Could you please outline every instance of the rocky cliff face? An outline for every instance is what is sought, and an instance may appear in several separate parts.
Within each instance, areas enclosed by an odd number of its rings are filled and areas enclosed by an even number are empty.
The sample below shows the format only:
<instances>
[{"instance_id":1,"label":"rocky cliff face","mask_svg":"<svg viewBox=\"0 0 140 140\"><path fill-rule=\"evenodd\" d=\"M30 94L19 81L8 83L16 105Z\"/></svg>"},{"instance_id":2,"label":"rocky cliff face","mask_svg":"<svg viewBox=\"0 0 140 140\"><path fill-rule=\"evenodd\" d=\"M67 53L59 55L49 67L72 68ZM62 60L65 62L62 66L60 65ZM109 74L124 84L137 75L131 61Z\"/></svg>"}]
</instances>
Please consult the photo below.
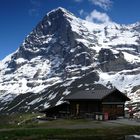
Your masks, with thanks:
<instances>
[{"instance_id":1,"label":"rocky cliff face","mask_svg":"<svg viewBox=\"0 0 140 140\"><path fill-rule=\"evenodd\" d=\"M61 104L64 97L72 92L80 90L92 90L100 88L110 88L114 86L123 92L127 93L132 100L132 102L137 109L140 99L139 91L140 81L140 23L129 25L121 25L113 23L109 25L97 25L78 18L68 11L62 8L58 8L48 13L25 39L17 51L10 55L0 62L0 112L31 111L37 111L40 109Z\"/></svg>"}]
</instances>

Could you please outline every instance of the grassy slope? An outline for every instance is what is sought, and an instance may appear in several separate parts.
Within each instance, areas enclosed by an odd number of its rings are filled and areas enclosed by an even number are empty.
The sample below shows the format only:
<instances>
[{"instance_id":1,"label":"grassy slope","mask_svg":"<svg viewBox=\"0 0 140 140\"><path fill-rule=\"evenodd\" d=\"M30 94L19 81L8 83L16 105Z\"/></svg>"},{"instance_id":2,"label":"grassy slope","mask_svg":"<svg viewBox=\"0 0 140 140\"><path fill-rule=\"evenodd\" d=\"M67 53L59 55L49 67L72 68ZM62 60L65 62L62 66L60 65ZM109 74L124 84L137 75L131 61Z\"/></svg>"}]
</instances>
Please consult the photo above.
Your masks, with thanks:
<instances>
[{"instance_id":1,"label":"grassy slope","mask_svg":"<svg viewBox=\"0 0 140 140\"><path fill-rule=\"evenodd\" d=\"M96 140L100 139L104 138L103 139L107 140L108 137L110 140L114 140L118 138L123 139L125 135L135 134L139 134L140 130L140 127L134 127L130 126L128 127L119 127L104 129L105 128L87 129L55 129L37 128L36 129L30 128L16 129L12 130L8 130L0 131L0 140L8 139L13 140L19 139L22 140L37 140L54 139L86 139L84 140L92 139L96 138Z\"/></svg>"}]
</instances>

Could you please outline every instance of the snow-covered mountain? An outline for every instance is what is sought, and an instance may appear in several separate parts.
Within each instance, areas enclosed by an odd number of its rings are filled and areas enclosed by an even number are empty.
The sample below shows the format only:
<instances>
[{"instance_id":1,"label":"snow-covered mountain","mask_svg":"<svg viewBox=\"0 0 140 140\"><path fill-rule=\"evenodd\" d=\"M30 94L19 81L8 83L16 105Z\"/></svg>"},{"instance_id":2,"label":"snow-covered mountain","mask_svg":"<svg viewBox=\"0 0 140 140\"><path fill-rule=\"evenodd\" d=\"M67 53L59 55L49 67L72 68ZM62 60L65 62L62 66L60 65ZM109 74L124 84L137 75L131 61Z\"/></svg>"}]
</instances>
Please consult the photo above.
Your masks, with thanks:
<instances>
[{"instance_id":1,"label":"snow-covered mountain","mask_svg":"<svg viewBox=\"0 0 140 140\"><path fill-rule=\"evenodd\" d=\"M0 62L0 112L29 111L34 111L52 106L58 105L62 103L65 96L78 90L88 90L100 88L110 88L115 87L124 92L132 99L131 102L138 110L140 103L140 24L139 22L129 25L120 25L115 23L111 23L108 25L91 23L76 17L71 13L65 9L61 8L57 8L46 15L26 38L16 52L8 56Z\"/></svg>"}]
</instances>

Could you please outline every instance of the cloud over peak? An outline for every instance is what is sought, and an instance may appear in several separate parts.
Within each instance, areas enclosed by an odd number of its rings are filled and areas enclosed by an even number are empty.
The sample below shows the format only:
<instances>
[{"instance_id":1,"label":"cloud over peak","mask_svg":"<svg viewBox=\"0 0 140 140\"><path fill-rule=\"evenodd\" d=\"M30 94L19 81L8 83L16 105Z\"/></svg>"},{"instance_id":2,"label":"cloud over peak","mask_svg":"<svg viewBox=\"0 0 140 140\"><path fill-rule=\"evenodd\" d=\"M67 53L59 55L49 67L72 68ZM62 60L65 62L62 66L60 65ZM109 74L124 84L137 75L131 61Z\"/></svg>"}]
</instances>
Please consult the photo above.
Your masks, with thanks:
<instances>
[{"instance_id":1,"label":"cloud over peak","mask_svg":"<svg viewBox=\"0 0 140 140\"><path fill-rule=\"evenodd\" d=\"M112 0L88 0L88 2L90 2L95 5L98 6L101 8L107 11L108 9L110 9L110 7L112 6L113 3ZM74 0L75 2L83 2L84 0ZM85 0L86 1L86 0Z\"/></svg>"},{"instance_id":2,"label":"cloud over peak","mask_svg":"<svg viewBox=\"0 0 140 140\"><path fill-rule=\"evenodd\" d=\"M111 23L112 22L109 16L105 13L100 12L96 10L93 10L90 14L86 16L86 20L91 22L103 24L101 23Z\"/></svg>"},{"instance_id":3,"label":"cloud over peak","mask_svg":"<svg viewBox=\"0 0 140 140\"><path fill-rule=\"evenodd\" d=\"M102 8L105 10L107 10L111 7L112 3L112 1L110 0L90 0L88 1L93 2L91 3Z\"/></svg>"}]
</instances>

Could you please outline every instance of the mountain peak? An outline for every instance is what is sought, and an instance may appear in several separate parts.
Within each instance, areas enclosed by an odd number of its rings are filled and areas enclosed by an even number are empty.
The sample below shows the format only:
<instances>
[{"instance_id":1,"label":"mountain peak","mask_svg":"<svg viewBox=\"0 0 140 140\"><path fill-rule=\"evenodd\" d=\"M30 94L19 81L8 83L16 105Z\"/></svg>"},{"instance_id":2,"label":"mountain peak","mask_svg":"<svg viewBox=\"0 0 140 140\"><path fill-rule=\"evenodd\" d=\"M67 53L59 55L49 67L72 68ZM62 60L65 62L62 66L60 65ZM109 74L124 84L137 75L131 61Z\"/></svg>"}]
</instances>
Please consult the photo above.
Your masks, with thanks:
<instances>
[{"instance_id":1,"label":"mountain peak","mask_svg":"<svg viewBox=\"0 0 140 140\"><path fill-rule=\"evenodd\" d=\"M53 10L56 11L68 12L68 10L66 10L66 9L62 7L59 7Z\"/></svg>"},{"instance_id":2,"label":"mountain peak","mask_svg":"<svg viewBox=\"0 0 140 140\"><path fill-rule=\"evenodd\" d=\"M57 8L53 10L48 13L47 12L47 16L54 14L60 14L65 15L63 14L68 15L70 15L75 16L73 14L64 8L60 7Z\"/></svg>"},{"instance_id":3,"label":"mountain peak","mask_svg":"<svg viewBox=\"0 0 140 140\"><path fill-rule=\"evenodd\" d=\"M139 57L140 53L140 27L138 23L130 28L129 26L122 26L114 23L107 26L106 25L91 23L76 17L71 13L62 7L58 7L50 12L43 18L26 38L23 43L17 51L10 55L0 62L0 112L29 111L37 110L61 104L63 102L63 98L67 95L82 90L92 90L101 88L102 86L110 88L114 86L121 91L131 93L129 97L134 97L131 102L135 103L140 102L139 94L140 82L140 75L139 71L140 67L140 61Z\"/></svg>"}]
</instances>

